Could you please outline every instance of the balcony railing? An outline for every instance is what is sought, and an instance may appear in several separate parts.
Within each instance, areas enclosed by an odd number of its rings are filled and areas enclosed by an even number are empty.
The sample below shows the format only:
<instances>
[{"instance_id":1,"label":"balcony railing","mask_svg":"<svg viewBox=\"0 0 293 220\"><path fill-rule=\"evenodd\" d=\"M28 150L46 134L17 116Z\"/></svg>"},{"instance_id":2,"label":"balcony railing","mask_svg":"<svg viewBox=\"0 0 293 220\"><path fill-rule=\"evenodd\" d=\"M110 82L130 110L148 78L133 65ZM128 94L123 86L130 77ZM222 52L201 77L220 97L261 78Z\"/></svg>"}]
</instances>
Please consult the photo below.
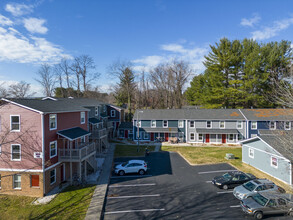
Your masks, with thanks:
<instances>
[{"instance_id":1,"label":"balcony railing","mask_svg":"<svg viewBox=\"0 0 293 220\"><path fill-rule=\"evenodd\" d=\"M95 143L90 143L92 144L84 144L86 145L82 147L77 149L68 149L62 148L58 150L59 152L59 161L61 161L66 162L64 161L71 162L78 162L82 161L88 157L89 156L95 153L96 149L95 148Z\"/></svg>"},{"instance_id":2,"label":"balcony railing","mask_svg":"<svg viewBox=\"0 0 293 220\"><path fill-rule=\"evenodd\" d=\"M104 137L107 137L107 132L106 128L105 128L95 131L92 132L91 137L93 139L100 139Z\"/></svg>"}]
</instances>

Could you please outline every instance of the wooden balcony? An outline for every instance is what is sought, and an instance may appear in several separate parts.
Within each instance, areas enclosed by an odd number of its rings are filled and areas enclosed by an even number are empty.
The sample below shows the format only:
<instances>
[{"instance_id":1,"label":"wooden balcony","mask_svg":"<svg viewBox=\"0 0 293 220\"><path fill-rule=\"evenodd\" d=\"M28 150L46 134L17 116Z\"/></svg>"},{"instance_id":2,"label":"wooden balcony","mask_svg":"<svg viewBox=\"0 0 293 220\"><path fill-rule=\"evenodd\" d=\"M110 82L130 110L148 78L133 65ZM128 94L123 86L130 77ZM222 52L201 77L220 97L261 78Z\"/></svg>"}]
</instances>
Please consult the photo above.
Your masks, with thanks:
<instances>
[{"instance_id":1,"label":"wooden balcony","mask_svg":"<svg viewBox=\"0 0 293 220\"><path fill-rule=\"evenodd\" d=\"M84 144L79 146L79 148L75 149L66 149L62 148L58 150L59 156L59 161L62 162L80 162L95 154L96 152L95 143L89 143L91 144L86 143Z\"/></svg>"},{"instance_id":2,"label":"wooden balcony","mask_svg":"<svg viewBox=\"0 0 293 220\"><path fill-rule=\"evenodd\" d=\"M103 139L101 138L107 137L107 132L106 128L104 128L99 130L93 131L92 132L92 133L90 137L92 139Z\"/></svg>"}]
</instances>

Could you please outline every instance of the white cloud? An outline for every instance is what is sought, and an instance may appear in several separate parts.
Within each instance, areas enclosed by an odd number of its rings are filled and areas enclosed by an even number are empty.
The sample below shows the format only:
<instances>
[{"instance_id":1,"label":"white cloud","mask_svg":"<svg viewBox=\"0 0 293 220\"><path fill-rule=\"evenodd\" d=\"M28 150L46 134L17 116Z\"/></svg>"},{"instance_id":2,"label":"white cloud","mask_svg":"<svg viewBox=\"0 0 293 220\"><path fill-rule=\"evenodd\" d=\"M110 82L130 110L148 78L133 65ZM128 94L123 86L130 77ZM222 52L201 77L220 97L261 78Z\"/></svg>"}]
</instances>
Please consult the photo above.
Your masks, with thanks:
<instances>
[{"instance_id":1,"label":"white cloud","mask_svg":"<svg viewBox=\"0 0 293 220\"><path fill-rule=\"evenodd\" d=\"M261 30L258 30L251 33L254 40L263 40L268 39L275 36L279 34L279 32L288 28L289 28L289 26L293 24L293 18L287 18L289 19L284 19L280 21L275 21L273 25L270 27L265 27Z\"/></svg>"},{"instance_id":2,"label":"white cloud","mask_svg":"<svg viewBox=\"0 0 293 220\"><path fill-rule=\"evenodd\" d=\"M33 7L32 5L28 5L15 3L8 3L10 4L6 4L5 9L8 13L9 12L14 16L20 16L31 13L32 11L33 13Z\"/></svg>"},{"instance_id":3,"label":"white cloud","mask_svg":"<svg viewBox=\"0 0 293 220\"><path fill-rule=\"evenodd\" d=\"M146 56L140 59L138 59L131 61L135 64L139 64L133 67L135 71L139 71L146 70L147 71L152 68L156 66L162 62L166 61L164 57L155 55L153 56Z\"/></svg>"},{"instance_id":4,"label":"white cloud","mask_svg":"<svg viewBox=\"0 0 293 220\"><path fill-rule=\"evenodd\" d=\"M13 23L10 19L0 14L0 25L5 26L11 26Z\"/></svg>"},{"instance_id":5,"label":"white cloud","mask_svg":"<svg viewBox=\"0 0 293 220\"><path fill-rule=\"evenodd\" d=\"M45 19L32 18L28 18L23 20L24 24L24 26L29 32L34 33L46 34L48 30L47 28L43 26L46 21Z\"/></svg>"},{"instance_id":6,"label":"white cloud","mask_svg":"<svg viewBox=\"0 0 293 220\"><path fill-rule=\"evenodd\" d=\"M12 61L22 63L40 63L44 62L51 63L56 63L63 57L70 57L70 55L64 53L62 49L58 46L51 43L44 38L40 38L32 36L30 37L26 37L16 30L12 28L7 29L0 27L0 61Z\"/></svg>"},{"instance_id":7,"label":"white cloud","mask_svg":"<svg viewBox=\"0 0 293 220\"><path fill-rule=\"evenodd\" d=\"M242 19L240 24L243 26L247 26L252 27L260 21L261 17L256 14L251 18L250 19L244 18Z\"/></svg>"}]
</instances>

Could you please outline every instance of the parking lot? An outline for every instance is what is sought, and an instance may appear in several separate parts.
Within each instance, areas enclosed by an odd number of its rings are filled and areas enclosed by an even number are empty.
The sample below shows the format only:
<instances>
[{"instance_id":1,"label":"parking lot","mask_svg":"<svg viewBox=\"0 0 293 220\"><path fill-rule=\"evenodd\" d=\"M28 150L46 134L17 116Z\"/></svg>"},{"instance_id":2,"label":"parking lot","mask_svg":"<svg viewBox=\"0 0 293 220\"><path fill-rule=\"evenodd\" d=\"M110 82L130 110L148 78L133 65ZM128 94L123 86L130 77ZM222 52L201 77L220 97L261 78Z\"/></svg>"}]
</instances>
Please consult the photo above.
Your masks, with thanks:
<instances>
[{"instance_id":1,"label":"parking lot","mask_svg":"<svg viewBox=\"0 0 293 220\"><path fill-rule=\"evenodd\" d=\"M104 219L202 219L253 219L244 214L240 207L240 203L233 195L231 190L221 190L212 185L210 181L215 176L231 170L236 169L228 164L205 165L199 166L190 166L181 156L176 153L162 152L154 152L145 158L119 158L115 159L116 163L125 161L131 159L145 159L148 164L148 170L145 176L131 175L121 176L112 175L107 194L103 216ZM265 219L291 219L287 216L275 216L273 217L265 217Z\"/></svg>"}]
</instances>

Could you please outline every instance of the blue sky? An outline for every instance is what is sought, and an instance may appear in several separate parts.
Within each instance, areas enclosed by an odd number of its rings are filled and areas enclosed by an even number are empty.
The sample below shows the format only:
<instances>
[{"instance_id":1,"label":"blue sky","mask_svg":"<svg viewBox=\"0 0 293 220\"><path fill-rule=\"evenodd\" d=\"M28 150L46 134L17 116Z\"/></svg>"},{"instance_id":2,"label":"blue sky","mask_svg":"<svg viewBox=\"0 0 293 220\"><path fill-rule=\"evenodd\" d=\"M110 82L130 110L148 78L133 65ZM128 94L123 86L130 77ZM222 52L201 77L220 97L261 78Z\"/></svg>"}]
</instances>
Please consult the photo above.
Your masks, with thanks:
<instances>
[{"instance_id":1,"label":"blue sky","mask_svg":"<svg viewBox=\"0 0 293 220\"><path fill-rule=\"evenodd\" d=\"M45 63L53 64L57 62L63 57L71 58L78 55L87 54L93 57L96 64L97 71L101 73L100 79L92 84L98 85L102 91L108 91L115 82L108 72L108 66L118 59L132 61L138 73L142 68L146 70L160 63L176 58L188 61L197 73L201 73L204 69L202 64L203 58L209 51L209 45L218 42L220 38L225 37L232 39L252 38L260 42L287 40L291 41L293 34L293 1L246 0L244 1L226 0L128 0L50 0L2 1L0 5L0 83L7 85L22 80L31 83L32 89L40 93L40 87L34 79L40 64Z\"/></svg>"}]
</instances>

